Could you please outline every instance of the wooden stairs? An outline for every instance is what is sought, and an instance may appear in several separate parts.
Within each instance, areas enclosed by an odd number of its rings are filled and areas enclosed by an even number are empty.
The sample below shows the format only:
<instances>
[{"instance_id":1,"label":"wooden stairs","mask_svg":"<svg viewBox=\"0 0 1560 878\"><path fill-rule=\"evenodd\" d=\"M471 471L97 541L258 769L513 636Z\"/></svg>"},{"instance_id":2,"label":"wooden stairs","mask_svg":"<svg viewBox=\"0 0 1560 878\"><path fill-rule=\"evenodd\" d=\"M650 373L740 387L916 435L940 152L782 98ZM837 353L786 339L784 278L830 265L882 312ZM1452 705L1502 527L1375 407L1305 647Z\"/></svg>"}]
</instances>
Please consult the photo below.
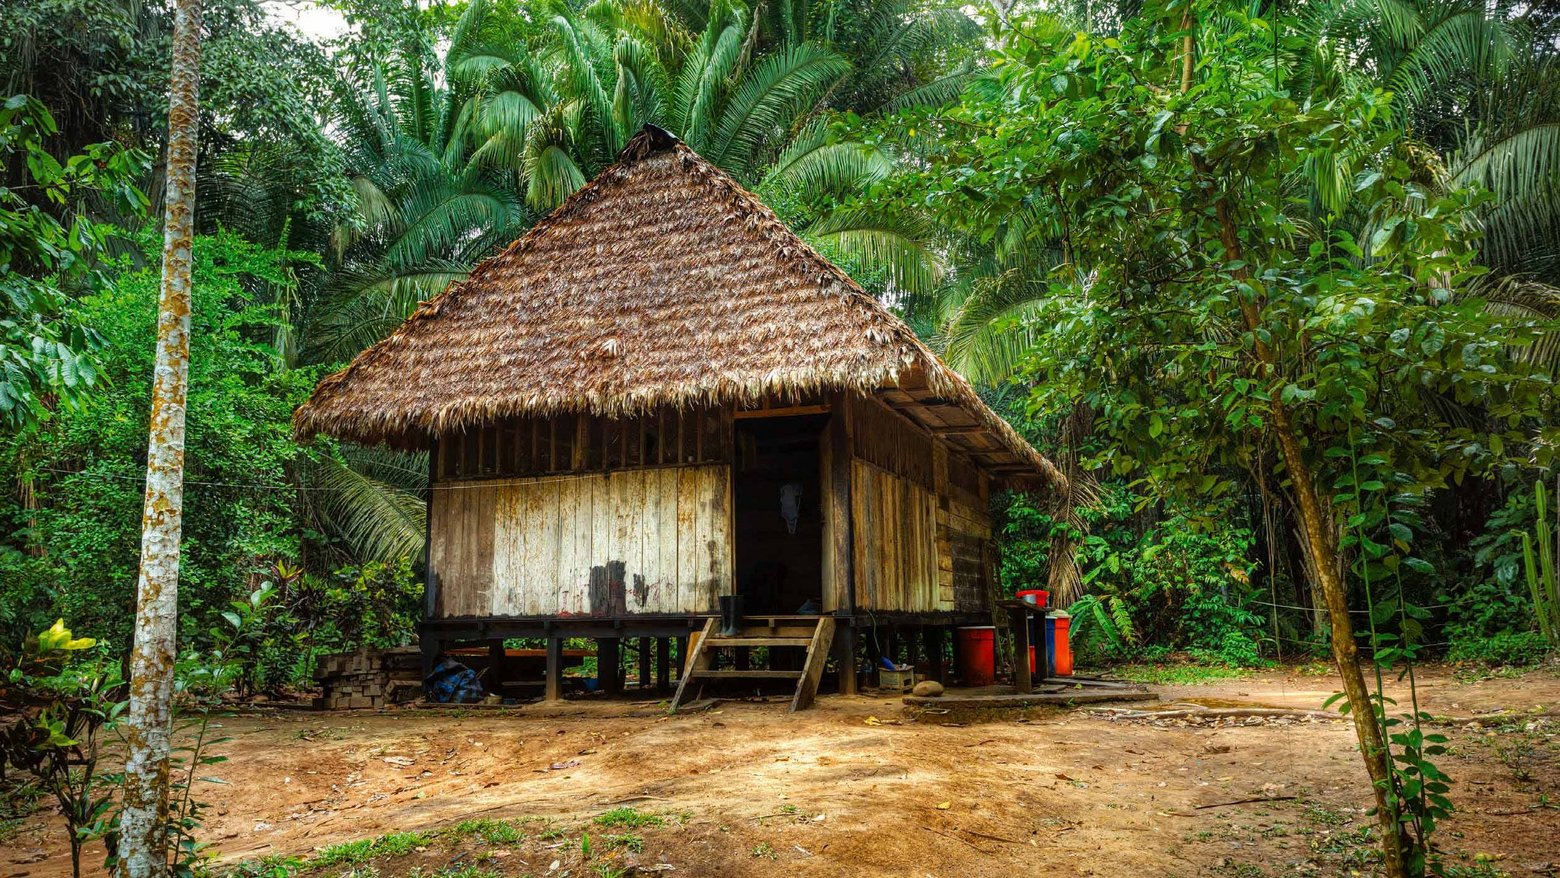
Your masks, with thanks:
<instances>
[{"instance_id":1,"label":"wooden stairs","mask_svg":"<svg viewBox=\"0 0 1560 878\"><path fill-rule=\"evenodd\" d=\"M692 648L671 704L673 712L696 696L702 685L689 686L696 681L737 679L756 680L796 680L796 688L788 711L794 712L808 708L814 700L833 639L836 620L831 616L809 615L743 616L737 636L720 636L718 618L709 619ZM806 647L806 655L800 670L715 669L716 650L743 647Z\"/></svg>"}]
</instances>

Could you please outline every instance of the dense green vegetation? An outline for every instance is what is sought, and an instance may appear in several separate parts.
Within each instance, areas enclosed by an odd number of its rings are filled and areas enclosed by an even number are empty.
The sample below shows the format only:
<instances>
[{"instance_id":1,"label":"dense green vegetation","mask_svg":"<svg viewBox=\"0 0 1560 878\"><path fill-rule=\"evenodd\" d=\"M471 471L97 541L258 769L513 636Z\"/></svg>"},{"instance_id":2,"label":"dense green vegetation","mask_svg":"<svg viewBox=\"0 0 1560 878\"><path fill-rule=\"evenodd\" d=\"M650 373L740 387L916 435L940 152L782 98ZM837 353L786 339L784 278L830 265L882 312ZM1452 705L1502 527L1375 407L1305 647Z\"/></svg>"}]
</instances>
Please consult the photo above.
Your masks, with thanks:
<instances>
[{"instance_id":1,"label":"dense green vegetation","mask_svg":"<svg viewBox=\"0 0 1560 878\"><path fill-rule=\"evenodd\" d=\"M420 596L425 460L386 451L293 442L289 416L311 387L596 175L644 122L668 128L758 193L808 239L893 306L1071 476L1068 498L1000 497L1002 588L1046 586L1071 611L1085 659L1155 663L1174 652L1239 669L1294 655L1349 657L1325 607L1334 596L1382 671L1428 655L1489 664L1530 664L1554 652L1560 629L1555 579L1560 281L1560 14L1545 4L1500 0L1062 2L971 7L931 0L595 0L467 0L425 8L399 0L338 0L348 33L324 43L274 23L256 0L207 3L181 623L186 693L198 700L301 683L318 652L412 637ZM64 616L108 669L127 648L134 589L158 273L150 194L161 190L171 10L160 3L17 0L0 23L0 451L11 475L0 499L0 652ZM1430 742L1378 700L1373 708L1394 749L1387 791L1414 869L1444 805Z\"/></svg>"},{"instance_id":2,"label":"dense green vegetation","mask_svg":"<svg viewBox=\"0 0 1560 878\"><path fill-rule=\"evenodd\" d=\"M1074 476L1075 495L1058 506L1003 499L1003 588L1046 584L1076 611L1080 646L1094 659L1153 658L1174 650L1237 666L1326 648L1327 635L1281 454L1262 418L1270 386L1301 421L1325 495L1354 530L1342 537L1355 603L1364 609L1366 575L1404 604L1415 641L1459 660L1525 663L1545 654L1518 534L1536 530L1532 485L1548 478L1558 282L1555 16L1535 6L1417 0L1382 6L1337 0L1269 20L1266 4L1192 4L1199 54L1182 82L1180 4L1090 4L998 13L906 0L772 4L471 2L422 10L388 0L340 3L350 32L325 45L271 22L250 0L224 0L209 8L191 425L184 634L198 650L229 605L273 581L277 637L260 678L267 687L298 679L312 650L408 637L421 558L421 461L377 450L294 445L287 418L315 381L389 330L416 305L517 235L601 168L643 121L670 128L760 193L818 246L880 292ZM4 132L5 455L15 476L2 511L0 627L8 643L60 616L122 650L132 590L156 274L144 192L157 192L169 14L157 6L23 3L0 29L8 88ZM1222 180L1243 239L1240 259L1225 251L1204 180ZM1256 335L1231 320L1252 288L1268 298ZM1255 336L1276 352L1265 381L1252 370Z\"/></svg>"}]
</instances>

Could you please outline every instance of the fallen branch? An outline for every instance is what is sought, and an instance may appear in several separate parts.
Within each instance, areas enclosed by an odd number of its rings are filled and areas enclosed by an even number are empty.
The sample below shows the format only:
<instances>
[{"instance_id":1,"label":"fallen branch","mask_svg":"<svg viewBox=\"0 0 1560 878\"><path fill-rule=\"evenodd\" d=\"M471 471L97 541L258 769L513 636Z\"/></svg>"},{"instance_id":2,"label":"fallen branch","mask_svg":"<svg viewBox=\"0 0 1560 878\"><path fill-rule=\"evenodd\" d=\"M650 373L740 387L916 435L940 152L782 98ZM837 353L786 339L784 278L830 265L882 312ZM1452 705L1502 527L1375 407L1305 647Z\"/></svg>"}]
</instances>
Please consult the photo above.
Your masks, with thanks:
<instances>
[{"instance_id":1,"label":"fallen branch","mask_svg":"<svg viewBox=\"0 0 1560 878\"><path fill-rule=\"evenodd\" d=\"M1023 845L1025 842L999 836L988 834L973 830L961 828L958 831L982 838L1015 845Z\"/></svg>"},{"instance_id":2,"label":"fallen branch","mask_svg":"<svg viewBox=\"0 0 1560 878\"><path fill-rule=\"evenodd\" d=\"M1198 805L1194 806L1194 810L1203 810L1259 802L1273 802L1295 800L1299 797L1295 795L1288 795L1284 796L1263 796L1217 803Z\"/></svg>"},{"instance_id":3,"label":"fallen branch","mask_svg":"<svg viewBox=\"0 0 1560 878\"><path fill-rule=\"evenodd\" d=\"M922 825L923 829L945 837L956 840L968 846L974 850L985 855L989 855L995 852L983 849L968 840L956 835L939 830L929 826Z\"/></svg>"},{"instance_id":4,"label":"fallen branch","mask_svg":"<svg viewBox=\"0 0 1560 878\"><path fill-rule=\"evenodd\" d=\"M1212 719L1262 717L1267 718L1316 719L1343 719L1339 714L1316 710L1277 708L1212 708L1194 707L1159 711L1113 711L1108 714L1112 719L1181 719L1185 718Z\"/></svg>"}]
</instances>

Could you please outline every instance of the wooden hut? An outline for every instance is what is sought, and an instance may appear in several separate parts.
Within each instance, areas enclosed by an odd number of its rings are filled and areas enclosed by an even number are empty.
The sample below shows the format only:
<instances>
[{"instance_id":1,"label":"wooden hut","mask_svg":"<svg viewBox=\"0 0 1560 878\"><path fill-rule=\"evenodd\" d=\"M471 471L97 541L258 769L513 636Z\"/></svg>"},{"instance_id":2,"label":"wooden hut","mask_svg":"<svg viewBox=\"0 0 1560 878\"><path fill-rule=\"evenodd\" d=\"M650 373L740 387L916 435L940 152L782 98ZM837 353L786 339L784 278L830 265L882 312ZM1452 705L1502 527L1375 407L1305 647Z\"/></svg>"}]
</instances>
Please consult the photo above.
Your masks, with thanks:
<instances>
[{"instance_id":1,"label":"wooden hut","mask_svg":"<svg viewBox=\"0 0 1560 878\"><path fill-rule=\"evenodd\" d=\"M321 385L295 416L299 433L431 452L426 610L420 641L430 663L449 647L521 637L548 637L548 694L557 697L562 637L597 638L606 686L615 686L619 643L658 637L664 685L670 639L695 635L692 655L679 654L684 679L745 674L798 680L795 707L809 702L832 641L844 692L856 690L857 632L870 627L867 650L909 631L939 645L950 627L992 620L995 560L987 501L993 488L1056 490L1063 477L879 302L790 231L759 199L672 136L647 126L606 170L507 249L486 261ZM721 647L770 647L770 668L724 667L711 657ZM742 596L743 632L721 641L713 622L723 595Z\"/></svg>"}]
</instances>

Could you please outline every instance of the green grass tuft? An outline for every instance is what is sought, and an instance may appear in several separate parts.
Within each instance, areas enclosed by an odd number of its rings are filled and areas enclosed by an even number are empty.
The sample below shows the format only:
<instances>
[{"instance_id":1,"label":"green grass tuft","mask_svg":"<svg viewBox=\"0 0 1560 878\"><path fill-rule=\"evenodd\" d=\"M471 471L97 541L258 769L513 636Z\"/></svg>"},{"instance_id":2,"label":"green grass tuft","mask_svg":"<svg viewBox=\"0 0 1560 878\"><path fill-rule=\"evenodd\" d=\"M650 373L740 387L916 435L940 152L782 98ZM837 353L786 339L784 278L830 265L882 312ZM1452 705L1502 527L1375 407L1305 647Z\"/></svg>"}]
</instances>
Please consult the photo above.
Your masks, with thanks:
<instances>
[{"instance_id":1,"label":"green grass tuft","mask_svg":"<svg viewBox=\"0 0 1560 878\"><path fill-rule=\"evenodd\" d=\"M514 845L524 840L525 834L520 828L517 822L512 820L480 819L459 822L451 832L457 837L476 836L489 845Z\"/></svg>"},{"instance_id":2,"label":"green grass tuft","mask_svg":"<svg viewBox=\"0 0 1560 878\"><path fill-rule=\"evenodd\" d=\"M606 827L615 828L633 829L645 827L657 827L665 825L665 820L661 817L640 812L630 807L621 807L608 811L594 819L595 824Z\"/></svg>"},{"instance_id":3,"label":"green grass tuft","mask_svg":"<svg viewBox=\"0 0 1560 878\"><path fill-rule=\"evenodd\" d=\"M323 849L311 860L304 865L308 868L318 868L344 865L351 866L360 865L375 857L404 855L430 842L430 836L417 832L391 833L375 839L364 839L332 846Z\"/></svg>"}]
</instances>

